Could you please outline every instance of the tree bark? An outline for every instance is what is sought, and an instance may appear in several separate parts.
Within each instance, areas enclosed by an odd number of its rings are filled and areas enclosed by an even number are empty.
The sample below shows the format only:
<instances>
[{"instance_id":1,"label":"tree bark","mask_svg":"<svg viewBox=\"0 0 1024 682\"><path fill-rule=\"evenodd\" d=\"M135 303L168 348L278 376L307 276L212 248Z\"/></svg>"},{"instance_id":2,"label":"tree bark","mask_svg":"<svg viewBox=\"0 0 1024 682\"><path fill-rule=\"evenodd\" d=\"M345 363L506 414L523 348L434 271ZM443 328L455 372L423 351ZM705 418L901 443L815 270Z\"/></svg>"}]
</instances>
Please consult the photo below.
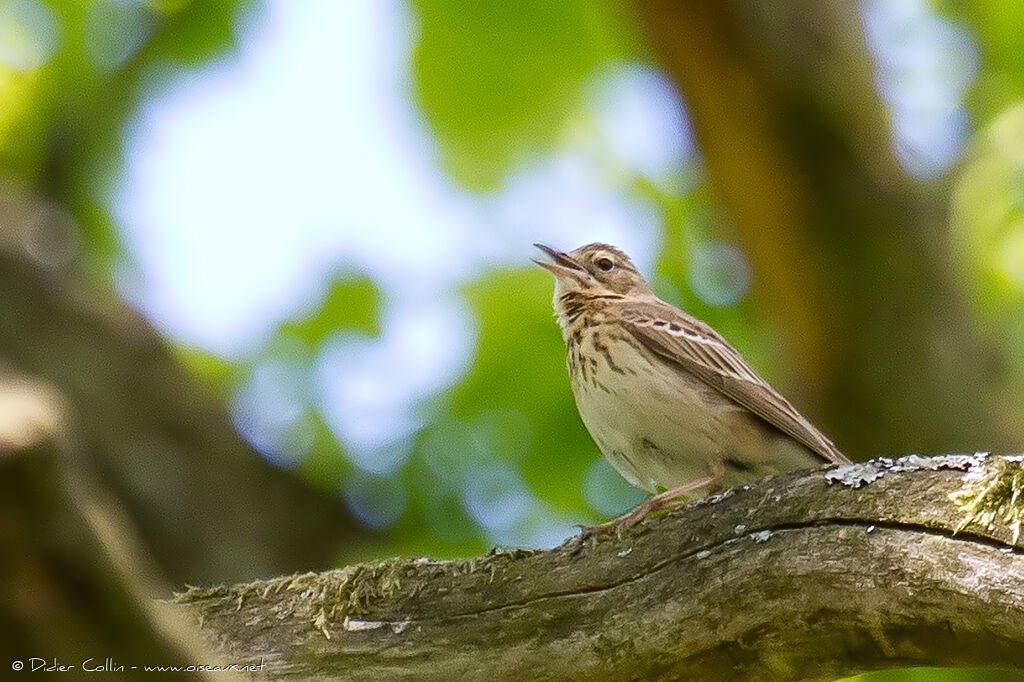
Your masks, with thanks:
<instances>
[{"instance_id":1,"label":"tree bark","mask_svg":"<svg viewBox=\"0 0 1024 682\"><path fill-rule=\"evenodd\" d=\"M1024 666L1024 546L1015 537L1024 514L1024 458L952 455L927 459L915 456L784 475L690 503L679 510L648 518L620 537L606 536L580 544L572 540L551 551L511 550L466 560L399 559L222 588L192 588L175 599L230 662L262 664L265 678L378 680L525 679L830 679L859 671L908 665Z\"/></svg>"}]
</instances>

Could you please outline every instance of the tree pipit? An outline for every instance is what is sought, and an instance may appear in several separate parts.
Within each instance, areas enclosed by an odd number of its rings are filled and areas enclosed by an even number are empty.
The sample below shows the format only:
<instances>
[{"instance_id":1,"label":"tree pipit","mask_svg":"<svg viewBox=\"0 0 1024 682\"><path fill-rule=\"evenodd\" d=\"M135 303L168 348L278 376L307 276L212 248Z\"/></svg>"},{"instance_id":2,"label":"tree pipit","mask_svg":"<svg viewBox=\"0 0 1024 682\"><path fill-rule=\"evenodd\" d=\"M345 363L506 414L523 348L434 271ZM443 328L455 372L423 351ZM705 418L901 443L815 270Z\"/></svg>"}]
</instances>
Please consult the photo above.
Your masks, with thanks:
<instances>
[{"instance_id":1,"label":"tree pipit","mask_svg":"<svg viewBox=\"0 0 1024 682\"><path fill-rule=\"evenodd\" d=\"M708 325L656 297L651 288L624 253L611 245L592 243L565 254L542 244L534 244L552 258L552 262L533 260L555 276L554 310L566 344L568 374L581 418L605 457L626 480L653 495L631 512L608 523L583 531L587 536L601 529L630 527L653 509L665 506L674 498L740 485L771 474L829 463L850 462L831 442L749 366L729 343Z\"/></svg>"}]
</instances>

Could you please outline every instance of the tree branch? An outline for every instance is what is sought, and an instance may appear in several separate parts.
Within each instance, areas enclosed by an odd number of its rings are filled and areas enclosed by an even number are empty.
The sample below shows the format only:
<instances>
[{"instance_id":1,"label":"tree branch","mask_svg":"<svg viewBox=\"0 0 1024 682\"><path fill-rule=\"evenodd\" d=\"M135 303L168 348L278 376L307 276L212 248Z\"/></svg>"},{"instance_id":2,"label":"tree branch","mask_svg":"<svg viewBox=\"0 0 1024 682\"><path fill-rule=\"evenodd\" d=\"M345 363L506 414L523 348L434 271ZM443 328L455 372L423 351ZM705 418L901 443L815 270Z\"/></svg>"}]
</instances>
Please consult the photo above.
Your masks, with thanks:
<instances>
[{"instance_id":1,"label":"tree branch","mask_svg":"<svg viewBox=\"0 0 1024 682\"><path fill-rule=\"evenodd\" d=\"M1015 542L1024 507L1022 458L952 455L927 459L915 456L781 476L691 503L681 510L650 518L620 538L606 537L581 547L571 541L551 551L514 550L461 561L393 560L224 588L192 589L176 598L220 649L246 661L263 659L270 678L419 679L587 679L667 679L688 678L829 679L857 671L905 665L1024 665L1024 545Z\"/></svg>"}]
</instances>

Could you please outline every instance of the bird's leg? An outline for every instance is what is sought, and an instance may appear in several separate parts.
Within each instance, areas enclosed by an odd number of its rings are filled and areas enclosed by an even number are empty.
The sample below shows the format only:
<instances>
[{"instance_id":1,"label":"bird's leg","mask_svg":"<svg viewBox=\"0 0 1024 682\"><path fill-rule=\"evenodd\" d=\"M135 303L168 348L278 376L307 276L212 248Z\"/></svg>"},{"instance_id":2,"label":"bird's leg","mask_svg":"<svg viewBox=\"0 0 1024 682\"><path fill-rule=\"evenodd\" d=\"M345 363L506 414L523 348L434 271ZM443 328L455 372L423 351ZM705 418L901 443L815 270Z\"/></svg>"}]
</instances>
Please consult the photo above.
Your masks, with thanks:
<instances>
[{"instance_id":1,"label":"bird's leg","mask_svg":"<svg viewBox=\"0 0 1024 682\"><path fill-rule=\"evenodd\" d=\"M581 531L577 547L582 547L583 542L599 534L612 530L618 535L624 530L631 528L642 520L649 512L668 507L674 506L673 499L677 497L713 483L719 479L723 471L717 468L711 474L647 498L631 511L621 516L604 523L593 526L580 526Z\"/></svg>"}]
</instances>

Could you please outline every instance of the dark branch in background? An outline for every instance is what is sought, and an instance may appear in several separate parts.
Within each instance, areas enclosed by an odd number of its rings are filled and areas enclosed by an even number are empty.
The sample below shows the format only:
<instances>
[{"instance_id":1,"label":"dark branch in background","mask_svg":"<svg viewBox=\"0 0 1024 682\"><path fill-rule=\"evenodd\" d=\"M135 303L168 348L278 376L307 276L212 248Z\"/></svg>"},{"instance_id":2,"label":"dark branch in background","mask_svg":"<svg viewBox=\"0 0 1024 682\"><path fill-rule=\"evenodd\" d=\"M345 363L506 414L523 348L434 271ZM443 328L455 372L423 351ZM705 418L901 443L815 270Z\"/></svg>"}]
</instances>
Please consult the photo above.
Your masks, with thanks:
<instances>
[{"instance_id":1,"label":"dark branch in background","mask_svg":"<svg viewBox=\"0 0 1024 682\"><path fill-rule=\"evenodd\" d=\"M333 496L318 493L292 475L270 465L237 435L224 407L183 367L164 341L143 317L78 274L73 227L59 210L40 200L0 191L0 360L30 380L47 383L62 399L83 458L131 515L166 576L175 581L216 581L239 575L240 566L249 574L330 565L336 546L361 530Z\"/></svg>"},{"instance_id":2,"label":"dark branch in background","mask_svg":"<svg viewBox=\"0 0 1024 682\"><path fill-rule=\"evenodd\" d=\"M736 230L757 274L758 290L774 322L788 333L790 375L804 382L787 390L800 403L816 407L809 415L853 460L879 453L977 448L1012 449L1024 439L1021 394L1004 380L1012 360L995 344L978 336L950 268L945 181L915 182L899 165L892 150L890 125L874 84L872 59L865 45L858 4L839 0L802 0L770 4L733 0L638 0L638 15L663 65L683 95L711 189Z\"/></svg>"},{"instance_id":3,"label":"dark branch in background","mask_svg":"<svg viewBox=\"0 0 1024 682\"><path fill-rule=\"evenodd\" d=\"M9 662L33 653L74 659L89 651L135 662L170 662L165 643L146 628L146 604L167 591L144 594L131 588L130 566L119 565L87 508L96 502L126 518L145 551L135 561L149 563L172 583L221 581L332 565L339 544L362 533L334 496L314 490L289 473L273 468L237 436L222 406L193 379L145 319L109 294L105 297L77 269L76 232L62 211L43 200L0 190L0 538L0 572L11 599L0 600L0 657ZM58 432L76 445L61 449L49 440ZM90 481L69 498L68 480Z\"/></svg>"},{"instance_id":4,"label":"dark branch in background","mask_svg":"<svg viewBox=\"0 0 1024 682\"><path fill-rule=\"evenodd\" d=\"M964 455L926 459L915 456L781 476L693 503L683 510L648 519L621 538L608 537L578 548L571 542L555 550L501 552L463 561L395 560L221 588L193 588L176 599L209 640L234 660L264 660L269 678L373 680L534 679L829 679L863 670L909 665L978 666L1024 666L1024 546L1015 542L1024 510L1023 459Z\"/></svg>"}]
</instances>

